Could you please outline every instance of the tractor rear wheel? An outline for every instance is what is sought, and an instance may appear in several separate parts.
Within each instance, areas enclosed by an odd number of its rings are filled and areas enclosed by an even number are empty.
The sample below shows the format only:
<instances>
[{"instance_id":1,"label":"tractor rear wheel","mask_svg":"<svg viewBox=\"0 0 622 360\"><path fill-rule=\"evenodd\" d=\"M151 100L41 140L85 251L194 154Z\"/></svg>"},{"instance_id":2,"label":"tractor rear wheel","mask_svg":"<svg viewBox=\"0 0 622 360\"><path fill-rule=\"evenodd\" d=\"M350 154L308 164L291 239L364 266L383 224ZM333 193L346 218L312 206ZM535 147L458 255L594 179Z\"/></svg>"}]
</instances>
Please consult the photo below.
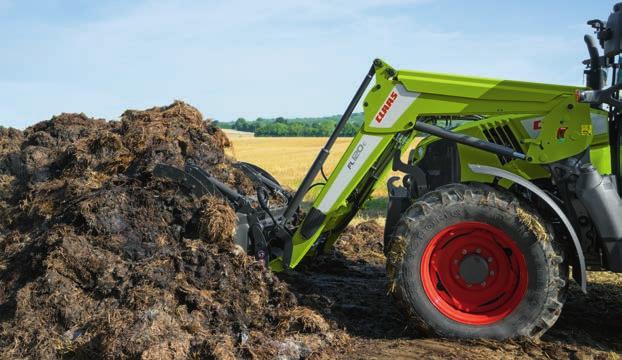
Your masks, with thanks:
<instances>
[{"instance_id":1,"label":"tractor rear wheel","mask_svg":"<svg viewBox=\"0 0 622 360\"><path fill-rule=\"evenodd\" d=\"M402 215L391 242L387 257L387 267L391 290L419 329L446 337L469 338L494 338L501 339L523 336L536 339L553 325L561 313L567 282L567 265L563 257L562 248L556 242L550 225L542 220L538 214L510 192L493 188L483 184L450 184L428 193L419 199Z\"/></svg>"}]
</instances>

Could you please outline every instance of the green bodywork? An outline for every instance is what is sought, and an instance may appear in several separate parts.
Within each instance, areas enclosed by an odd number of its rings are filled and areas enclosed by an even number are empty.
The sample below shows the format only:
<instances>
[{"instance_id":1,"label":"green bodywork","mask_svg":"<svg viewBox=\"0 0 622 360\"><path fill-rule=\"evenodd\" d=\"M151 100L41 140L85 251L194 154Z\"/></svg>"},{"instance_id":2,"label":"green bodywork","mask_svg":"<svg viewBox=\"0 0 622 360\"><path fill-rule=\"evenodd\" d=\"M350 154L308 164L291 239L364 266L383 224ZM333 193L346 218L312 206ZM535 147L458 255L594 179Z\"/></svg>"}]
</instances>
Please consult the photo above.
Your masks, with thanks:
<instances>
[{"instance_id":1,"label":"green bodywork","mask_svg":"<svg viewBox=\"0 0 622 360\"><path fill-rule=\"evenodd\" d=\"M452 130L486 140L484 131L488 128L507 125L519 141L522 152L528 156L526 160L515 159L502 164L497 155L470 147L458 145L461 167L461 181L491 182L490 176L472 173L466 165L474 163L502 168L528 179L548 178L548 172L540 165L554 162L580 153L591 146L593 161L602 173L609 173L609 150L606 133L594 132L592 117L605 115L591 112L587 104L577 102L575 94L579 87L482 78L393 69L385 63L375 67L375 82L364 99L364 122L312 205L326 216L313 235L305 238L299 228L293 236L293 247L289 264L284 264L282 257L272 261L270 266L277 271L288 267L293 268L307 255L319 250L319 242L325 248L330 247L362 204L360 195L358 201L353 201L355 189L359 189L362 183L372 183L371 190L385 184L383 180L391 169L391 161L384 158L398 150L405 151L417 137L425 136L412 129L417 119L436 116L455 116L484 115L484 120L466 122ZM415 153L424 154L427 145L437 139L431 136L420 142ZM363 200L369 197L370 189L366 189ZM370 173L376 173L375 178L370 180Z\"/></svg>"},{"instance_id":2,"label":"green bodywork","mask_svg":"<svg viewBox=\"0 0 622 360\"><path fill-rule=\"evenodd\" d=\"M523 152L527 152L532 143L537 142L543 116L535 114L525 115L504 115L492 116L483 120L467 122L453 128L452 131L465 134L486 140L490 135L485 132L494 129L504 128L519 139L517 144ZM549 178L550 174L541 164L551 162L547 161L538 162L532 161L512 161L504 163L495 154L464 145L457 144L460 161L461 182L476 181L482 181L486 182L487 178L472 172L468 166L469 162L492 166L512 172L526 179L531 180ZM601 174L611 174L610 151L607 128L607 114L602 111L592 109L589 116L592 123L592 141L589 145L591 162ZM415 153L415 161L421 158L424 154L428 145L439 139L430 135L418 143ZM568 130L565 130L564 136L558 138L557 133L552 140L558 146L564 146L573 140L568 137ZM564 129L564 125L560 124L559 128Z\"/></svg>"}]
</instances>

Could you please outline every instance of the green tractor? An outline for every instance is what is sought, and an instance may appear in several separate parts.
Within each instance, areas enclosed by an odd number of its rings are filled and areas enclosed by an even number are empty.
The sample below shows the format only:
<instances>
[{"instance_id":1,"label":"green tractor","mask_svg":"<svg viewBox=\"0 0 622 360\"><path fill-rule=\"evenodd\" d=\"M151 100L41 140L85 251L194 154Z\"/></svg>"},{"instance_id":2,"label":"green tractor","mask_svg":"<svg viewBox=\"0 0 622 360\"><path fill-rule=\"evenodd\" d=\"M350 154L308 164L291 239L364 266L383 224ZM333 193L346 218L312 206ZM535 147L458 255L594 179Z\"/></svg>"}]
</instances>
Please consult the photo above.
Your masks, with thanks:
<instances>
[{"instance_id":1,"label":"green tractor","mask_svg":"<svg viewBox=\"0 0 622 360\"><path fill-rule=\"evenodd\" d=\"M391 292L417 326L442 336L462 338L508 338L521 336L537 338L553 325L561 313L570 277L586 292L586 269L622 272L622 182L620 178L620 147L622 104L618 96L620 63L614 61L622 51L622 4L617 4L606 22L595 20L588 22L596 31L598 41L586 34L590 59L585 62L586 88L394 69L382 60L375 60L342 117L294 194L287 193L268 172L244 162L236 165L260 184L252 196L241 195L190 163L183 169L158 164L154 174L177 180L196 196L210 194L226 197L237 212L236 243L275 271L294 269L304 258L312 262L315 254L328 250L377 187L388 185L389 196L385 232L385 250ZM365 121L329 177L325 176L322 167L338 135L362 98ZM310 187L322 186L306 215L299 208ZM607 69L612 75L611 87L606 87ZM403 174L383 181L391 171ZM423 139L403 159L415 140ZM325 178L314 184L320 172ZM599 44L605 55L599 55Z\"/></svg>"}]
</instances>

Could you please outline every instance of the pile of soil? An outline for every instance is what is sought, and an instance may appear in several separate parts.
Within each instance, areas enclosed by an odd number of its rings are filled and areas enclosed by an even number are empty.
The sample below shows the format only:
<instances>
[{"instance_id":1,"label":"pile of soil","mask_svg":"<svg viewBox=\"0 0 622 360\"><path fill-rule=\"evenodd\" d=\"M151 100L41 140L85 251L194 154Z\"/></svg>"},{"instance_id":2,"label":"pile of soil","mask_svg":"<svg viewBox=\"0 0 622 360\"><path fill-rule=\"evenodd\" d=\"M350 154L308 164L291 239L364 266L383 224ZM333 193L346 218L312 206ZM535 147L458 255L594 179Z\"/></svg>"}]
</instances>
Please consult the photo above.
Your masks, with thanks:
<instances>
[{"instance_id":1,"label":"pile of soil","mask_svg":"<svg viewBox=\"0 0 622 360\"><path fill-rule=\"evenodd\" d=\"M230 145L226 136L194 108L179 101L168 106L139 111L126 111L118 122L92 119L82 114L62 114L21 131L0 128L0 353L7 358L103 357L156 359L199 358L305 358L331 355L330 349L339 348L348 338L312 309L298 305L296 297L287 286L260 263L245 254L232 242L234 211L220 199L207 197L200 199L190 196L175 183L154 177L151 171L157 162L183 167L190 160L244 194L253 191L253 183L224 155L224 148Z\"/></svg>"}]
</instances>

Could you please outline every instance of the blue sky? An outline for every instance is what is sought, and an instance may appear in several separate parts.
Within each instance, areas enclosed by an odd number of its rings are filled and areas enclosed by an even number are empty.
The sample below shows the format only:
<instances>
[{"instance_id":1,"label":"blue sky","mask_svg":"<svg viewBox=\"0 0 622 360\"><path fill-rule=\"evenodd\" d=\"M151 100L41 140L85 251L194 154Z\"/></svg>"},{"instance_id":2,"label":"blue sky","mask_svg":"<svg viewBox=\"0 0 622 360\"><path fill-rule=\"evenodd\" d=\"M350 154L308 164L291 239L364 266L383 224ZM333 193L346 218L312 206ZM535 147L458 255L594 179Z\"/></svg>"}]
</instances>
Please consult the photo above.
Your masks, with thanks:
<instances>
[{"instance_id":1,"label":"blue sky","mask_svg":"<svg viewBox=\"0 0 622 360\"><path fill-rule=\"evenodd\" d=\"M533 1L372 0L334 1L309 0L213 1L174 1L0 0L0 125L22 128L62 112L83 112L93 117L116 118L127 108L144 108L181 99L199 108L205 116L224 121L234 120L238 117L310 116L342 113L373 58L382 57L394 67L566 84L582 84L582 60L588 56L581 35L592 32L585 24L586 19L607 17L614 1Z\"/></svg>"}]
</instances>

